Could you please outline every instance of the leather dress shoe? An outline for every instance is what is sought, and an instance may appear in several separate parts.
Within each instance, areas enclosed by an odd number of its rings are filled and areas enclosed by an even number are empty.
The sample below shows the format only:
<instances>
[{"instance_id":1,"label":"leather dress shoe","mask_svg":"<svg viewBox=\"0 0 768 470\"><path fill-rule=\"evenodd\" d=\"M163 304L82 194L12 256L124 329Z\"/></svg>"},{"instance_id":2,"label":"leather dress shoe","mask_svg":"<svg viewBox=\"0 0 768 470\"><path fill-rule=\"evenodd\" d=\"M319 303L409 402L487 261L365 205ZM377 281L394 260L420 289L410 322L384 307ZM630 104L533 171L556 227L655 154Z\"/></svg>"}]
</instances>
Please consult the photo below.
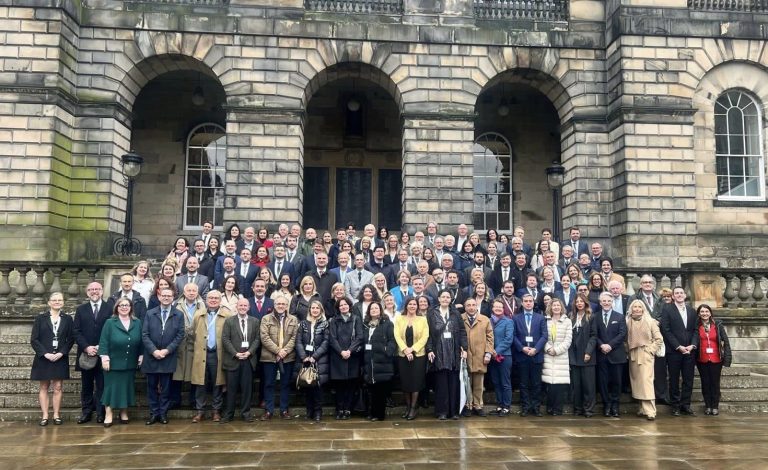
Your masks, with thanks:
<instances>
[{"instance_id":1,"label":"leather dress shoe","mask_svg":"<svg viewBox=\"0 0 768 470\"><path fill-rule=\"evenodd\" d=\"M83 424L87 423L91 421L92 417L89 413L88 415L80 415L76 421L77 424Z\"/></svg>"},{"instance_id":2,"label":"leather dress shoe","mask_svg":"<svg viewBox=\"0 0 768 470\"><path fill-rule=\"evenodd\" d=\"M197 413L192 419L193 424L194 423L198 423L202 421L204 417L205 416L201 413Z\"/></svg>"},{"instance_id":3,"label":"leather dress shoe","mask_svg":"<svg viewBox=\"0 0 768 470\"><path fill-rule=\"evenodd\" d=\"M221 420L221 416L220 412L216 411L215 411L213 415L212 421L217 422L218 422Z\"/></svg>"},{"instance_id":4,"label":"leather dress shoe","mask_svg":"<svg viewBox=\"0 0 768 470\"><path fill-rule=\"evenodd\" d=\"M687 415L691 416L695 416L696 414L694 410L692 408L688 407L685 407L681 408L681 413Z\"/></svg>"},{"instance_id":5,"label":"leather dress shoe","mask_svg":"<svg viewBox=\"0 0 768 470\"><path fill-rule=\"evenodd\" d=\"M528 412L526 411L520 411L519 414L520 417L526 417L528 414Z\"/></svg>"},{"instance_id":6,"label":"leather dress shoe","mask_svg":"<svg viewBox=\"0 0 768 470\"><path fill-rule=\"evenodd\" d=\"M673 417L674 416L680 416L680 414L681 414L679 409L673 409L671 413Z\"/></svg>"},{"instance_id":7,"label":"leather dress shoe","mask_svg":"<svg viewBox=\"0 0 768 470\"><path fill-rule=\"evenodd\" d=\"M260 420L263 421L267 421L272 419L272 413L268 412L266 412L261 416Z\"/></svg>"},{"instance_id":8,"label":"leather dress shoe","mask_svg":"<svg viewBox=\"0 0 768 470\"><path fill-rule=\"evenodd\" d=\"M605 410L604 411L604 416L606 417L610 417L611 415L611 410L607 409Z\"/></svg>"},{"instance_id":9,"label":"leather dress shoe","mask_svg":"<svg viewBox=\"0 0 768 470\"><path fill-rule=\"evenodd\" d=\"M718 416L719 414L719 409L717 408L713 408L712 411L712 416Z\"/></svg>"},{"instance_id":10,"label":"leather dress shoe","mask_svg":"<svg viewBox=\"0 0 768 470\"><path fill-rule=\"evenodd\" d=\"M169 421L167 415L161 415L160 418L160 422L163 424L168 424Z\"/></svg>"},{"instance_id":11,"label":"leather dress shoe","mask_svg":"<svg viewBox=\"0 0 768 470\"><path fill-rule=\"evenodd\" d=\"M152 425L159 422L160 421L159 417L155 415L151 415L145 423L145 425Z\"/></svg>"},{"instance_id":12,"label":"leather dress shoe","mask_svg":"<svg viewBox=\"0 0 768 470\"><path fill-rule=\"evenodd\" d=\"M448 419L446 415L440 415L436 418L439 420L444 421Z\"/></svg>"},{"instance_id":13,"label":"leather dress shoe","mask_svg":"<svg viewBox=\"0 0 768 470\"><path fill-rule=\"evenodd\" d=\"M105 417L102 415L97 415L96 420L97 423L102 424L104 421Z\"/></svg>"},{"instance_id":14,"label":"leather dress shoe","mask_svg":"<svg viewBox=\"0 0 768 470\"><path fill-rule=\"evenodd\" d=\"M542 415L541 411L537 410L534 413L534 414L536 417L543 417L543 413Z\"/></svg>"}]
</instances>

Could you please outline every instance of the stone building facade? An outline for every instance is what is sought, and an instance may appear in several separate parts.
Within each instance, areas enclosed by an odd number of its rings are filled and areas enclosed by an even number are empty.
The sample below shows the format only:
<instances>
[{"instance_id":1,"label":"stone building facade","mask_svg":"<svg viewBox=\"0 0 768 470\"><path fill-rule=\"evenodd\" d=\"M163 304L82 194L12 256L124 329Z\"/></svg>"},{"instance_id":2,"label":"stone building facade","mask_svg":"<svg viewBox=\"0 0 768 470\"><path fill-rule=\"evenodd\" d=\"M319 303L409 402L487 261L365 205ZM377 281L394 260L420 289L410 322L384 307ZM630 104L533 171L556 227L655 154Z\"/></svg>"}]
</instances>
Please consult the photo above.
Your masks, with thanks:
<instances>
[{"instance_id":1,"label":"stone building facade","mask_svg":"<svg viewBox=\"0 0 768 470\"><path fill-rule=\"evenodd\" d=\"M162 254L177 236L198 233L193 223L206 214L190 200L215 211L221 221L273 226L279 222L300 222L333 229L351 212L413 231L436 219L446 233L463 221L480 230L494 224L525 225L530 237L552 223L552 193L546 185L545 169L556 160L566 168L562 193L563 227L579 224L586 239L604 241L621 265L637 267L668 267L694 261L713 261L725 266L765 266L768 228L765 193L765 115L768 91L767 5L762 1L730 4L708 0L549 0L532 2L465 0L343 0L335 3L318 0L171 0L160 2L101 0L0 0L0 212L2 259L62 260L102 258L110 254L112 240L123 231L127 194L119 157L133 148L146 159L135 193L134 232L149 254ZM477 144L489 135L507 147L505 160L492 158L506 180L483 187ZM217 133L221 129L219 172L192 169L196 141ZM717 105L733 96L730 109Z\"/></svg>"}]
</instances>

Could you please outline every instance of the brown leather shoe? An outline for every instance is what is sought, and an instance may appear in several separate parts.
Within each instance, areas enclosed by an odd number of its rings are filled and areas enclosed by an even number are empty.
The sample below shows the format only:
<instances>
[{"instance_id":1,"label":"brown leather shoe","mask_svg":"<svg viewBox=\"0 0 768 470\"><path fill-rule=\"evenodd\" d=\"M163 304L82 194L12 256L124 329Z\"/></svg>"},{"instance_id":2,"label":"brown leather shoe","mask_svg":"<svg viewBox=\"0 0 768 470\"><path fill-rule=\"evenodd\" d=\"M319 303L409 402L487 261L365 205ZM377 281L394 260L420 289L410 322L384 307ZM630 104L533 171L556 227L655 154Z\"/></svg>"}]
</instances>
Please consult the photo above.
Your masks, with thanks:
<instances>
[{"instance_id":1,"label":"brown leather shoe","mask_svg":"<svg viewBox=\"0 0 768 470\"><path fill-rule=\"evenodd\" d=\"M220 412L216 411L217 412L214 412L212 420L215 422L217 422L221 421L221 416Z\"/></svg>"},{"instance_id":2,"label":"brown leather shoe","mask_svg":"<svg viewBox=\"0 0 768 470\"><path fill-rule=\"evenodd\" d=\"M201 413L199 413L195 415L192 420L193 423L198 423L204 419L204 415Z\"/></svg>"},{"instance_id":3,"label":"brown leather shoe","mask_svg":"<svg viewBox=\"0 0 768 470\"><path fill-rule=\"evenodd\" d=\"M260 420L262 421L266 421L271 420L272 416L272 413L266 412L261 416Z\"/></svg>"}]
</instances>

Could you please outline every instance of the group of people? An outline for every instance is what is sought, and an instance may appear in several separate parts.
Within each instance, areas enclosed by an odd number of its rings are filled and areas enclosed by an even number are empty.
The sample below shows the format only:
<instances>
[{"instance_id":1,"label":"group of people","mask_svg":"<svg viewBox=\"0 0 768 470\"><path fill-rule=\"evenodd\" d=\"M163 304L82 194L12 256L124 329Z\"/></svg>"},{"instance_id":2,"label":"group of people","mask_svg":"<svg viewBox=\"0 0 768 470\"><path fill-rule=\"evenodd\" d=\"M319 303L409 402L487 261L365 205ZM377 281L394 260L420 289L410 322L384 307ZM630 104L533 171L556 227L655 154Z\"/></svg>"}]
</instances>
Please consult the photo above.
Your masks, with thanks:
<instances>
[{"instance_id":1,"label":"group of people","mask_svg":"<svg viewBox=\"0 0 768 470\"><path fill-rule=\"evenodd\" d=\"M289 403L298 375L315 377L303 386L307 419L322 420L323 390L334 389L336 419L346 420L361 403L369 420L384 420L393 388L398 382L405 401L404 419L413 419L431 392L435 416L441 420L486 414L482 393L491 383L496 397L495 416L510 415L513 385L520 387L520 416L541 416L542 398L548 414L561 415L567 402L572 402L574 415L593 416L599 389L605 416L619 417L619 394L628 387L641 405L639 414L655 420L657 399L668 402L674 415L694 413L691 404L694 368L699 368L707 415L718 415L721 367L730 365L731 353L725 329L708 305L691 308L681 287L657 292L652 276L643 276L640 290L632 299L624 294L624 281L599 243L586 244L576 226L569 229L569 239L558 245L547 228L533 247L524 241L524 230L518 226L511 237L488 230L483 241L462 224L455 235L440 236L436 222L429 222L425 232L390 234L386 228L367 225L359 239L353 224L338 230L335 240L327 231L318 238L315 230L281 224L273 236L264 228L231 226L220 242L208 221L190 249L186 239L179 238L154 277L148 262L142 261L120 277L120 288L107 299L99 282L87 286L88 301L78 307L73 317L64 313L61 293L51 294L47 311L35 319L31 342L36 354L30 377L40 382L41 426L49 424L49 388L53 388L53 424L61 424L62 381L69 378L68 354L75 343L82 383L80 424L95 419L106 426L128 422L128 408L135 405L135 373L138 368L146 375L149 414L146 424L168 423L168 410L181 404L185 388L196 411L193 422L205 420L210 409L213 421L228 422L238 417L253 422L252 401L264 410L260 420L291 419Z\"/></svg>"}]
</instances>

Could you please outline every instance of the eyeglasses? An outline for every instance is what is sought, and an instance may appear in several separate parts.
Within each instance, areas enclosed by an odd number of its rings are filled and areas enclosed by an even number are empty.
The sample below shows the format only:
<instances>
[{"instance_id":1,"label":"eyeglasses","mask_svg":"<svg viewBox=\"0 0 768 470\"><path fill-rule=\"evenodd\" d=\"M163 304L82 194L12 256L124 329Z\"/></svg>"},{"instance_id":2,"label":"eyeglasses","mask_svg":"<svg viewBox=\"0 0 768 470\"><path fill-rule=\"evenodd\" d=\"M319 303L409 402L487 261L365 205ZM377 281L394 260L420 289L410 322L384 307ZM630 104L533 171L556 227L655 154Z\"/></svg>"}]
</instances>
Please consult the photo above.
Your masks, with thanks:
<instances>
[{"instance_id":1,"label":"eyeglasses","mask_svg":"<svg viewBox=\"0 0 768 470\"><path fill-rule=\"evenodd\" d=\"M129 304L119 304L118 306L119 308L126 307L130 308L132 306Z\"/></svg>"}]
</instances>

